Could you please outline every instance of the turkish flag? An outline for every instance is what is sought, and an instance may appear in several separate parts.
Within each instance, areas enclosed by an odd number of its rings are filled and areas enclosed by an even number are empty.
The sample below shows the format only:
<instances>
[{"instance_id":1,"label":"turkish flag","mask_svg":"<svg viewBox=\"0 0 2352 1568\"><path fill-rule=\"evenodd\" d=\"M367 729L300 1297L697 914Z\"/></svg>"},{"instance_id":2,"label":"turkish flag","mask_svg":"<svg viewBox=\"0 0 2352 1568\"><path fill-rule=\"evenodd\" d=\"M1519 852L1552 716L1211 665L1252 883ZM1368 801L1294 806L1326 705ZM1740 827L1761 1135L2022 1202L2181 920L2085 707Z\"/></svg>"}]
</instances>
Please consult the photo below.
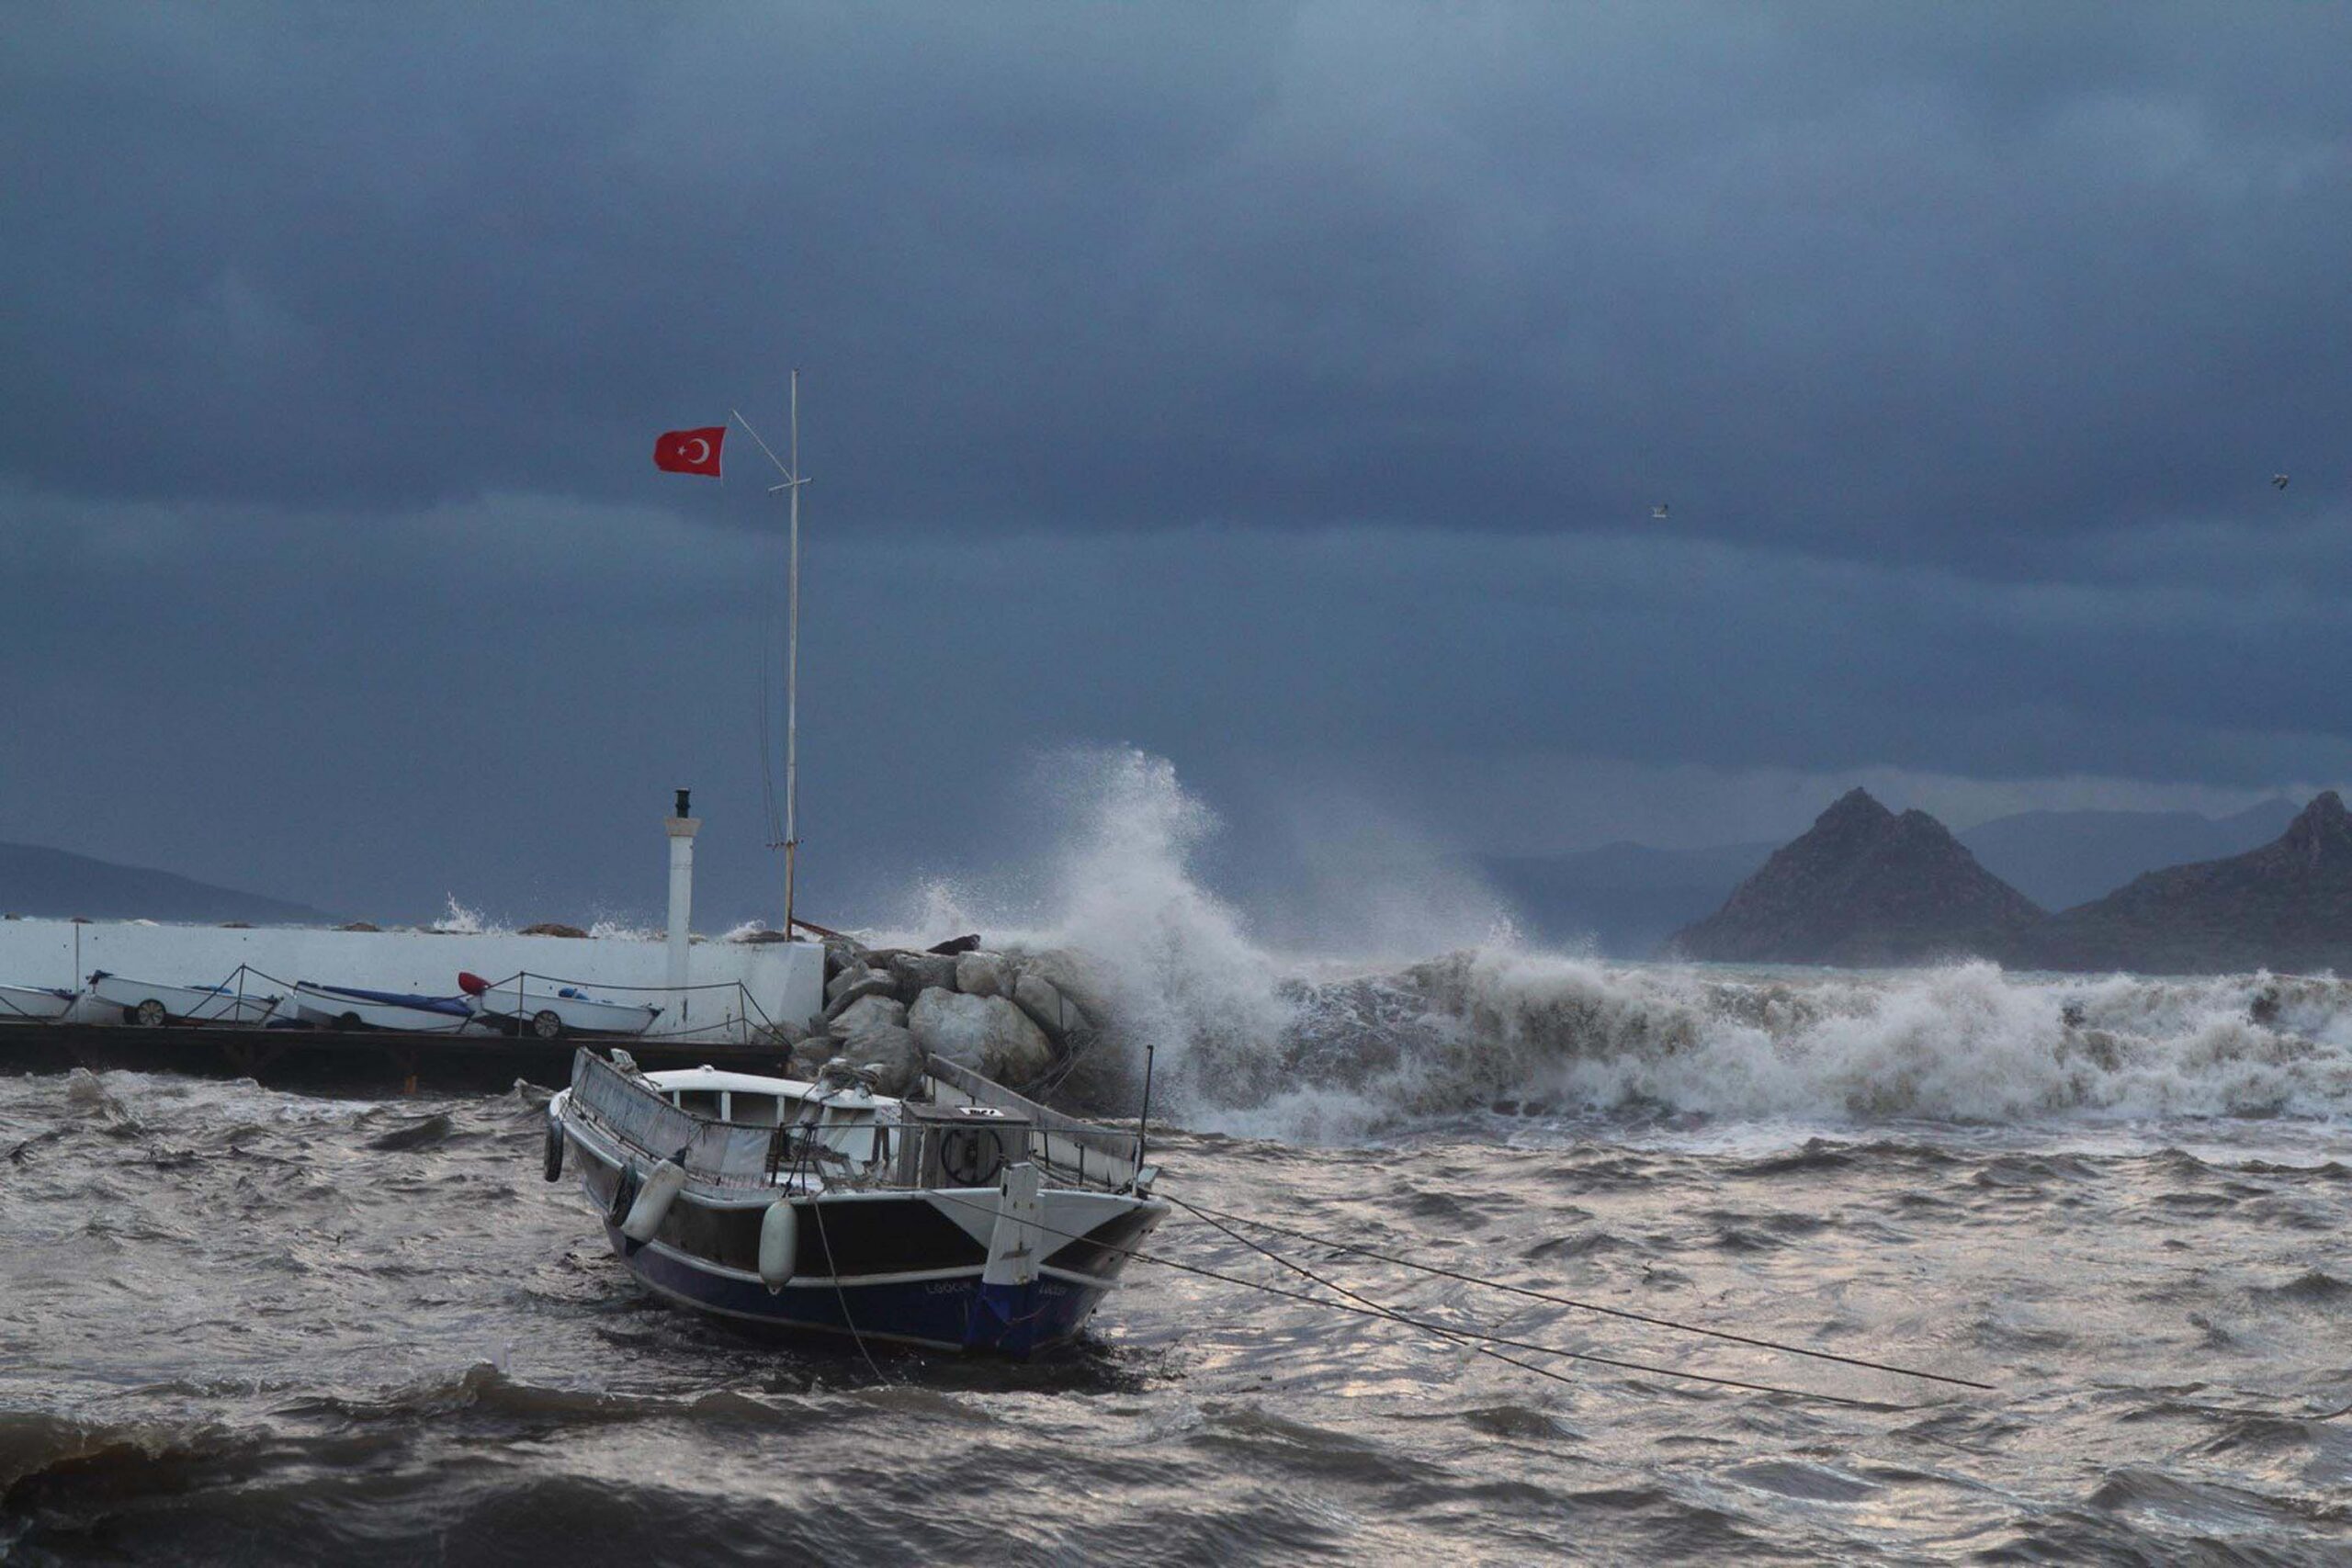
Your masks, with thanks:
<instances>
[{"instance_id":1,"label":"turkish flag","mask_svg":"<svg viewBox=\"0 0 2352 1568\"><path fill-rule=\"evenodd\" d=\"M666 432L658 438L653 456L656 467L664 471L720 477L721 449L728 427L720 426Z\"/></svg>"}]
</instances>

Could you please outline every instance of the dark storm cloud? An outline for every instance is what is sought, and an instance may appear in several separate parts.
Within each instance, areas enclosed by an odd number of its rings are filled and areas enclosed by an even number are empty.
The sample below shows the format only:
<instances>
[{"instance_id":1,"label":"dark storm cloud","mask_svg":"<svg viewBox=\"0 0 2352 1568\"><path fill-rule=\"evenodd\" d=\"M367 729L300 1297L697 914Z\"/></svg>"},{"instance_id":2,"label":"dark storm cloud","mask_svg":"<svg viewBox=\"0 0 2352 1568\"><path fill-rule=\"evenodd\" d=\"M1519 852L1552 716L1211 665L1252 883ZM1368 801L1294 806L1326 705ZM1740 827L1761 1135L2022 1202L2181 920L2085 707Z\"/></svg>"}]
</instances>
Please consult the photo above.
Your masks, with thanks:
<instances>
[{"instance_id":1,"label":"dark storm cloud","mask_svg":"<svg viewBox=\"0 0 2352 1568\"><path fill-rule=\"evenodd\" d=\"M2352 406L2339 265L2352 245L2352 105L2328 63L2352 56L2352 17L2333 8L2151 9L1346 7L838 7L485 12L482 8L68 10L15 30L1 120L10 152L9 315L0 460L22 482L85 494L403 504L508 486L606 498L639 485L650 431L774 393L789 361L820 376L830 482L868 526L1311 525L1361 519L1490 531L1608 526L1663 498L1697 531L2023 570L2051 536L2163 518L2272 514L2302 502L2260 491L2272 466L2324 469Z\"/></svg>"},{"instance_id":2,"label":"dark storm cloud","mask_svg":"<svg viewBox=\"0 0 2352 1568\"><path fill-rule=\"evenodd\" d=\"M651 473L652 434L742 406L773 428L788 365L809 369L808 864L841 901L1027 841L978 803L1019 800L1040 747L1126 741L1166 754L1238 818L1245 856L1345 788L1455 847L1545 849L1639 830L1699 842L1793 829L1853 777L1925 799L2162 803L2352 776L2352 706L2331 671L2352 626L2342 257L2352 253L2352 14L2334 7L1407 6L17 7L1 71L0 536L19 592L0 622L0 834L149 862L366 914L418 914L451 892L524 919L659 898L652 814L687 783L710 818L707 915L773 909L755 733L781 568L762 465L739 443L724 488Z\"/></svg>"}]
</instances>

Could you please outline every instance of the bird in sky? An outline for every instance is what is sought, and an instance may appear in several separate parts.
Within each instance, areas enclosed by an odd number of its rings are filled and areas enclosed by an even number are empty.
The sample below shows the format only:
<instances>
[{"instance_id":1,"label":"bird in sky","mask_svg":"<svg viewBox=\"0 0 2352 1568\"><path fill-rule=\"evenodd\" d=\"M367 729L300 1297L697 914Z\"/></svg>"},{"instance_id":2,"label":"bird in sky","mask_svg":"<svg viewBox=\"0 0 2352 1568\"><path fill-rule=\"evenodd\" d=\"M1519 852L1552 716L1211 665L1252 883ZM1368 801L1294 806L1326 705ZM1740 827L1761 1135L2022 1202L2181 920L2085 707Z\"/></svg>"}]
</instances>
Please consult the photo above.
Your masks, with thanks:
<instances>
[{"instance_id":1,"label":"bird in sky","mask_svg":"<svg viewBox=\"0 0 2352 1568\"><path fill-rule=\"evenodd\" d=\"M2272 476L2271 482L2276 490L2284 491L2290 483L2290 476L2283 472L2277 472Z\"/></svg>"},{"instance_id":2,"label":"bird in sky","mask_svg":"<svg viewBox=\"0 0 2352 1568\"><path fill-rule=\"evenodd\" d=\"M1654 520L1664 520L1668 518L1669 512L1668 504L1661 502L1654 505L1651 514Z\"/></svg>"}]
</instances>

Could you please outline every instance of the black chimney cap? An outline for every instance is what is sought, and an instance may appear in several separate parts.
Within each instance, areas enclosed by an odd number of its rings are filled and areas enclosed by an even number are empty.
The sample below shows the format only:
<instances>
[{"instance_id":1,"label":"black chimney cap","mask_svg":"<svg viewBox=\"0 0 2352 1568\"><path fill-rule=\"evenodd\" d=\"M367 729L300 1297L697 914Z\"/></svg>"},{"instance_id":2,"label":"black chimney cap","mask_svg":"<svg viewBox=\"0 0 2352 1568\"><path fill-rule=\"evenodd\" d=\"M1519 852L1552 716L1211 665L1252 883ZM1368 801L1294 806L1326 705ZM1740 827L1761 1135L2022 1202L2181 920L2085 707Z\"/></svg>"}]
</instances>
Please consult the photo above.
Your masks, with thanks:
<instances>
[{"instance_id":1,"label":"black chimney cap","mask_svg":"<svg viewBox=\"0 0 2352 1568\"><path fill-rule=\"evenodd\" d=\"M691 816L690 806L690 789L680 788L675 791L675 807L673 815L680 818L685 818Z\"/></svg>"}]
</instances>

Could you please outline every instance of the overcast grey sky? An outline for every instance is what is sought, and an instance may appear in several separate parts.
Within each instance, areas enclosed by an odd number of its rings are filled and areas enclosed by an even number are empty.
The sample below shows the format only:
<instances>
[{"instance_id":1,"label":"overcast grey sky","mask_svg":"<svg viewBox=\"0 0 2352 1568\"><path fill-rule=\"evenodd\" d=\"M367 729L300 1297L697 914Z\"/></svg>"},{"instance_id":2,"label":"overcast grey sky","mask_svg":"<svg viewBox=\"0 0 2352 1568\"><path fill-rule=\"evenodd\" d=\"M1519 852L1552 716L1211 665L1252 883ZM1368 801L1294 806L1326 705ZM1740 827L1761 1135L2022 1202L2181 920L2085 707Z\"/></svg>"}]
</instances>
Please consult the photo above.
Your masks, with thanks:
<instances>
[{"instance_id":1,"label":"overcast grey sky","mask_svg":"<svg viewBox=\"0 0 2352 1568\"><path fill-rule=\"evenodd\" d=\"M706 911L752 913L775 874L758 844L760 668L781 589L780 511L740 440L724 486L654 471L652 436L744 411L779 426L787 367L805 369L808 552L804 778L810 912L849 919L915 877L1022 860L1060 747L1127 743L1164 757L1227 821L1227 866L1394 835L1444 852L1534 853L1626 838L1690 845L1792 832L1853 781L1964 821L2030 805L2229 806L2352 777L2352 690L2342 677L2352 525L2352 9L2320 6L14 6L0 69L0 536L10 570L0 626L0 833L366 913L415 915L448 894L524 919L659 904L658 815L679 783L704 807Z\"/></svg>"}]
</instances>

